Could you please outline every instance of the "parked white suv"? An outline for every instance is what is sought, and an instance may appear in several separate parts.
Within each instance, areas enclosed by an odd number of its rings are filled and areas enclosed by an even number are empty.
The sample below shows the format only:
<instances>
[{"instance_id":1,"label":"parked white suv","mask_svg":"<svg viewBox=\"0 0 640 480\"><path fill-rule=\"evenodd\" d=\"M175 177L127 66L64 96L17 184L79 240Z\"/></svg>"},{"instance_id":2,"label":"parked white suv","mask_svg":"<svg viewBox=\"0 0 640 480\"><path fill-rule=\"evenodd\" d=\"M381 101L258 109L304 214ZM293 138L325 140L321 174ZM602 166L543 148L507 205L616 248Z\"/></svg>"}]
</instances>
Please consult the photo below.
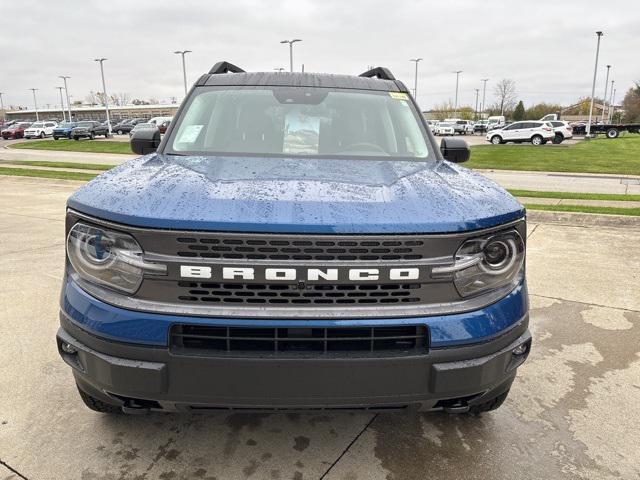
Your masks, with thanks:
<instances>
[{"instance_id":1,"label":"parked white suv","mask_svg":"<svg viewBox=\"0 0 640 480\"><path fill-rule=\"evenodd\" d=\"M439 122L435 127L433 131L434 135L454 135L455 133L454 123L444 122Z\"/></svg>"},{"instance_id":2,"label":"parked white suv","mask_svg":"<svg viewBox=\"0 0 640 480\"><path fill-rule=\"evenodd\" d=\"M42 121L40 122L36 122L30 125L24 132L24 137L28 139L37 137L41 138L45 138L47 136L51 136L55 127L57 126L57 123L52 121Z\"/></svg>"},{"instance_id":3,"label":"parked white suv","mask_svg":"<svg viewBox=\"0 0 640 480\"><path fill-rule=\"evenodd\" d=\"M555 135L553 141L554 144L559 144L566 139L571 139L573 136L573 128L568 122L553 120L548 122L551 123L554 128Z\"/></svg>"},{"instance_id":4,"label":"parked white suv","mask_svg":"<svg viewBox=\"0 0 640 480\"><path fill-rule=\"evenodd\" d=\"M523 142L530 142L534 145L540 145L545 144L548 140L553 140L555 136L554 127L550 122L534 121L523 121L513 123L500 129L493 130L487 133L486 139L493 144L500 144L508 142L522 143Z\"/></svg>"}]
</instances>

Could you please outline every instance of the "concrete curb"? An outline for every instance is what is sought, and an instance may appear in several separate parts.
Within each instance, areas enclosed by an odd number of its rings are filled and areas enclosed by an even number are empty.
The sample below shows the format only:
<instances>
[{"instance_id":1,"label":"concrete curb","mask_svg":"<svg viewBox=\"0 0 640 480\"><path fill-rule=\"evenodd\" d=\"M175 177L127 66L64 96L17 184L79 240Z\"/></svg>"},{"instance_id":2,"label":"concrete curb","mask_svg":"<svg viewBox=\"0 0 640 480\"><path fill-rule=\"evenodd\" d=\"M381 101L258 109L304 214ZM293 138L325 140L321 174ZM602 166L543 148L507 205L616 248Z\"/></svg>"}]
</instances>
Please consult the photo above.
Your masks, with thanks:
<instances>
[{"instance_id":1,"label":"concrete curb","mask_svg":"<svg viewBox=\"0 0 640 480\"><path fill-rule=\"evenodd\" d=\"M527 220L531 223L550 224L574 226L587 227L603 227L626 228L640 229L640 217L634 216L599 214L568 212L557 212L537 210L527 210Z\"/></svg>"}]
</instances>

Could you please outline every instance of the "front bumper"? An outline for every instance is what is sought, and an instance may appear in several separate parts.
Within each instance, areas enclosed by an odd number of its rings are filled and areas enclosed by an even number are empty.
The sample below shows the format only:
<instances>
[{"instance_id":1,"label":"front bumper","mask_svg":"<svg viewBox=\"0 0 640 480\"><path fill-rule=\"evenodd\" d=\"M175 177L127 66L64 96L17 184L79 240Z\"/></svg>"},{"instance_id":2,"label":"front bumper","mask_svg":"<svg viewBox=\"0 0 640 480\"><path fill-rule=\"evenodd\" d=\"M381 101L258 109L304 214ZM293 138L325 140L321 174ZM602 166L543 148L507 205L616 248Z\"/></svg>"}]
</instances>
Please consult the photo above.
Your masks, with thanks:
<instances>
[{"instance_id":1,"label":"front bumper","mask_svg":"<svg viewBox=\"0 0 640 480\"><path fill-rule=\"evenodd\" d=\"M178 355L170 353L167 347L151 347L110 341L91 335L61 315L61 326L57 335L58 349L63 359L71 366L80 389L108 403L120 405L129 411L133 409L173 411L235 409L360 409L365 408L394 409L415 408L420 410L447 409L463 409L490 400L508 389L515 376L516 368L524 362L530 350L531 335L528 330L528 313L503 335L482 343L451 348L436 348L423 355L395 357L285 358ZM512 351L524 343L526 347L524 353L516 356Z\"/></svg>"}]
</instances>

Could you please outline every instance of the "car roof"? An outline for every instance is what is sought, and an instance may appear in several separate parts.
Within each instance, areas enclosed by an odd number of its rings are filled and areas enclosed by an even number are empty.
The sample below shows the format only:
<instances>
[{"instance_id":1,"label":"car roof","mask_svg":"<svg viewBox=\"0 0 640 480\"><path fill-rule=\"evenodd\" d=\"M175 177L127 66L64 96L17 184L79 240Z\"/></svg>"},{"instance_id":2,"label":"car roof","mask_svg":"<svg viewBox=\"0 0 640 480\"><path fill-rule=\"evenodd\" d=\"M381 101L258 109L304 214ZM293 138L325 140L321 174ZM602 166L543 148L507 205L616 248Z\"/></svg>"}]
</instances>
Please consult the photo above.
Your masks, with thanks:
<instances>
[{"instance_id":1,"label":"car roof","mask_svg":"<svg viewBox=\"0 0 640 480\"><path fill-rule=\"evenodd\" d=\"M200 86L276 86L305 87L318 87L383 91L393 91L398 92L407 90L400 88L401 83L393 80L348 75L289 72L246 72L242 73L204 74L197 83Z\"/></svg>"}]
</instances>

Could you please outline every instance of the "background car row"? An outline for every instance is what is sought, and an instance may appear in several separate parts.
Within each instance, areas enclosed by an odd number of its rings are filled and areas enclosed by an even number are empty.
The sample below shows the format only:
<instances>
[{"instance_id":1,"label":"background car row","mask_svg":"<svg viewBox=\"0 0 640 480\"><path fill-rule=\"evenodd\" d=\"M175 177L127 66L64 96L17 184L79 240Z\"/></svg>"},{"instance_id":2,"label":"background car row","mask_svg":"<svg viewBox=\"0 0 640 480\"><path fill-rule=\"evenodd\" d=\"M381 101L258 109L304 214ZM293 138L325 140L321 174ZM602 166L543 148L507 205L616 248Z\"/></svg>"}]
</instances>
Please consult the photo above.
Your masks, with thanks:
<instances>
[{"instance_id":1,"label":"background car row","mask_svg":"<svg viewBox=\"0 0 640 480\"><path fill-rule=\"evenodd\" d=\"M43 139L51 136L55 141L62 138L78 140L84 138L93 139L97 136L102 136L106 138L110 135L107 120L101 122L92 120L58 122L53 120L26 122L17 120L4 123L0 128L0 134L3 139L38 138ZM155 117L151 119L143 118L128 119L115 122L111 121L111 130L113 134L131 134L132 130L146 128L159 130L161 134L165 133L171 121L171 117Z\"/></svg>"}]
</instances>

